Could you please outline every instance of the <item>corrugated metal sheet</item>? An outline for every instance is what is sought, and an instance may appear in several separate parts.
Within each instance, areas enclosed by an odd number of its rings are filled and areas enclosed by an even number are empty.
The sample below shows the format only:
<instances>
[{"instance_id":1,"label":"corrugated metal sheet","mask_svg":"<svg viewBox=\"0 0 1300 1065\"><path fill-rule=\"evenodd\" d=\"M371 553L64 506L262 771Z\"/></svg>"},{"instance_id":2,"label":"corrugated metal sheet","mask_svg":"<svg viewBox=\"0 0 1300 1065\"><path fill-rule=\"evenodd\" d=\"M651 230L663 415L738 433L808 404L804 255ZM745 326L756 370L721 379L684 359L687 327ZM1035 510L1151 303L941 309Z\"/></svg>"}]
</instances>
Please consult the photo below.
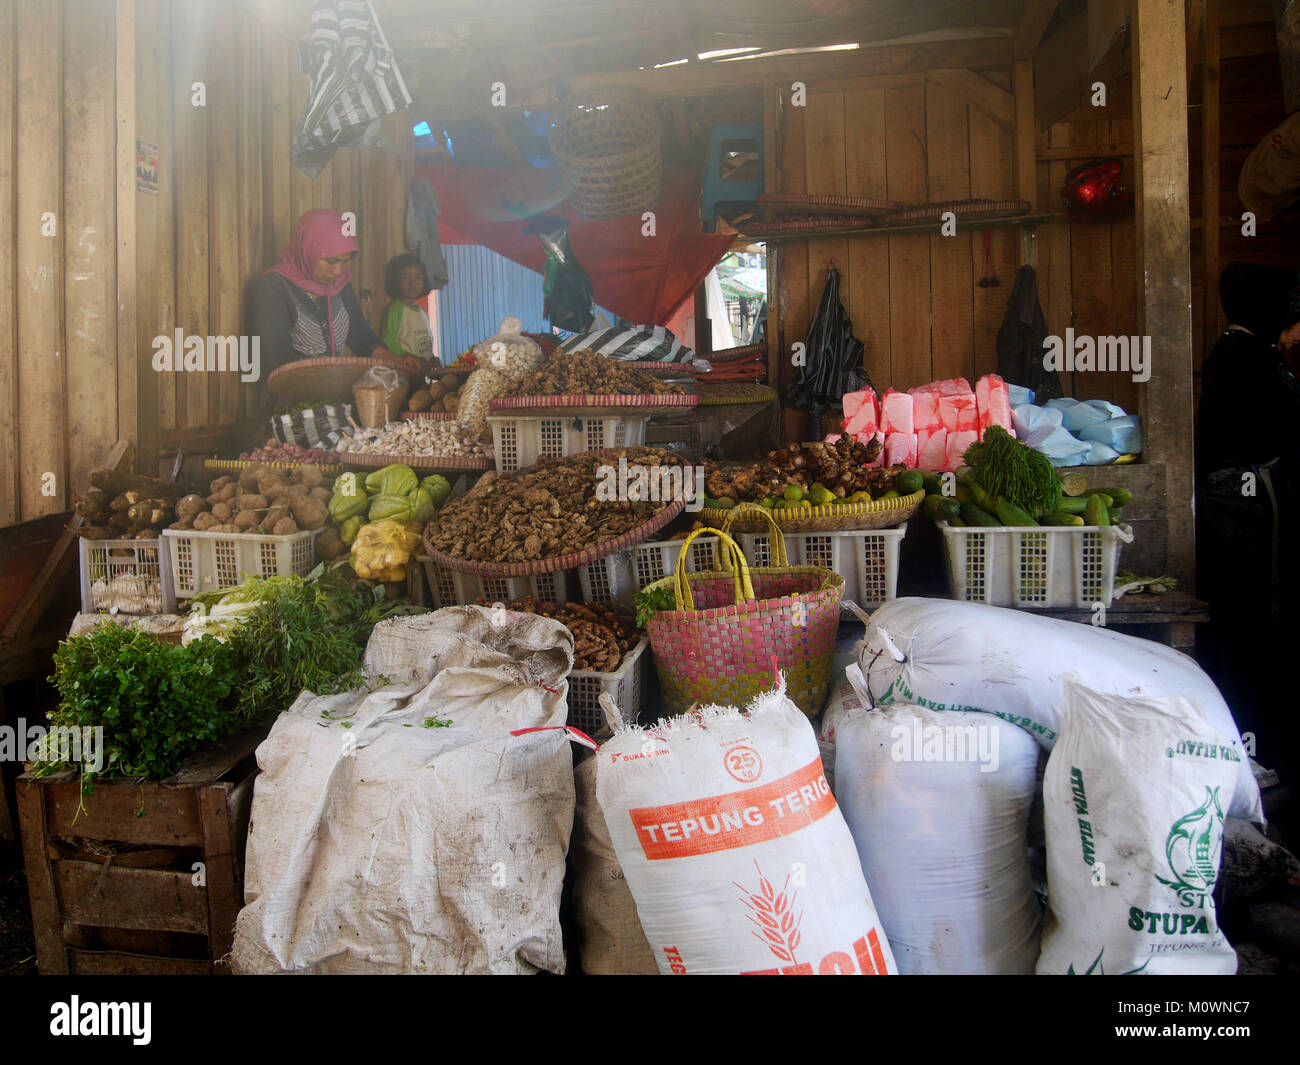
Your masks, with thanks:
<instances>
[{"instance_id":1,"label":"corrugated metal sheet","mask_svg":"<svg viewBox=\"0 0 1300 1065\"><path fill-rule=\"evenodd\" d=\"M543 314L543 275L481 246L444 244L442 250L448 265L449 283L437 293L441 356L449 364L462 352L497 332L501 319L512 314L520 318L527 332L550 332ZM612 312L596 307L612 323L619 319Z\"/></svg>"}]
</instances>

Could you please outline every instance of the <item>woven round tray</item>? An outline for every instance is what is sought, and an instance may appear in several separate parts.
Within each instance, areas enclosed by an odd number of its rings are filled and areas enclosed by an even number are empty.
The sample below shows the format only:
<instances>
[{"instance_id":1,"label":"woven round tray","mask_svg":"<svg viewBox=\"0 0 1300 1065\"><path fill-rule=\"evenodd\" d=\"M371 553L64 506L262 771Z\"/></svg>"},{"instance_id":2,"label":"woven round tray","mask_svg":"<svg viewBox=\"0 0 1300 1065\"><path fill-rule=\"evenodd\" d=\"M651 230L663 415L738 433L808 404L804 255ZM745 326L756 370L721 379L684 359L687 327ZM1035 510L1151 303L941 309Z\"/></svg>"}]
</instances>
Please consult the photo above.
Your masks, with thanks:
<instances>
[{"instance_id":1,"label":"woven round tray","mask_svg":"<svg viewBox=\"0 0 1300 1065\"><path fill-rule=\"evenodd\" d=\"M486 577L524 577L581 567L650 539L654 533L674 520L684 508L686 501L679 499L670 503L647 522L615 538L590 545L580 551L530 562L494 563L461 559L443 553L434 547L429 537L429 527L425 528L424 543L426 551L434 560L451 569Z\"/></svg>"},{"instance_id":2,"label":"woven round tray","mask_svg":"<svg viewBox=\"0 0 1300 1065\"><path fill-rule=\"evenodd\" d=\"M495 462L491 458L420 456L400 455L351 454L342 452L338 454L343 465L349 467L380 468L392 464L403 464L414 470L423 470L437 472L445 470L484 471L495 469Z\"/></svg>"},{"instance_id":3,"label":"woven round tray","mask_svg":"<svg viewBox=\"0 0 1300 1065\"><path fill-rule=\"evenodd\" d=\"M697 395L701 406L720 405L761 404L770 403L778 398L778 392L770 386L743 382L711 384L705 381L699 383Z\"/></svg>"},{"instance_id":4,"label":"woven round tray","mask_svg":"<svg viewBox=\"0 0 1300 1065\"><path fill-rule=\"evenodd\" d=\"M792 215L876 216L903 209L905 205L898 202L880 199L828 194L766 193L759 195L757 201L766 217Z\"/></svg>"},{"instance_id":5,"label":"woven round tray","mask_svg":"<svg viewBox=\"0 0 1300 1065\"><path fill-rule=\"evenodd\" d=\"M454 420L454 415L447 412L433 412L425 411L421 412L403 411L400 415L401 420L408 421L449 421Z\"/></svg>"},{"instance_id":6,"label":"woven round tray","mask_svg":"<svg viewBox=\"0 0 1300 1065\"><path fill-rule=\"evenodd\" d=\"M924 500L925 492L922 490L905 497L844 506L829 506L815 507L799 513L807 515L796 518L789 517L790 511L782 510L772 512L772 516L779 528L787 532L825 532L880 529L896 527L913 515ZM740 532L768 532L768 524L756 519L738 519L731 527ZM729 511L721 509L704 508L699 519L712 526L720 526L725 521Z\"/></svg>"},{"instance_id":7,"label":"woven round tray","mask_svg":"<svg viewBox=\"0 0 1300 1065\"><path fill-rule=\"evenodd\" d=\"M692 376L691 364L687 363L652 360L635 360L617 363L622 367L630 369L643 370L660 377L687 380Z\"/></svg>"},{"instance_id":8,"label":"woven round tray","mask_svg":"<svg viewBox=\"0 0 1300 1065\"><path fill-rule=\"evenodd\" d=\"M264 467L270 469L296 469L303 466L315 466L324 475L337 475L343 471L342 465L335 463L301 463L284 461L228 460L211 459L204 462L205 469L214 472L233 472L258 467Z\"/></svg>"},{"instance_id":9,"label":"woven round tray","mask_svg":"<svg viewBox=\"0 0 1300 1065\"><path fill-rule=\"evenodd\" d=\"M295 361L275 369L267 378L267 387L275 395L286 402L321 401L352 402L352 384L378 363L397 370L409 379L411 375L389 361L352 357L321 357Z\"/></svg>"},{"instance_id":10,"label":"woven round tray","mask_svg":"<svg viewBox=\"0 0 1300 1065\"><path fill-rule=\"evenodd\" d=\"M693 408L698 402L696 395L591 395L570 394L564 395L506 397L493 399L489 405L492 411L511 410L550 410L556 408L592 412L599 409L656 408Z\"/></svg>"},{"instance_id":11,"label":"woven round tray","mask_svg":"<svg viewBox=\"0 0 1300 1065\"><path fill-rule=\"evenodd\" d=\"M752 344L709 353L701 357L712 365L747 361L766 354L766 346L759 344ZM708 371L696 370L688 366L689 372L707 375Z\"/></svg>"}]
</instances>

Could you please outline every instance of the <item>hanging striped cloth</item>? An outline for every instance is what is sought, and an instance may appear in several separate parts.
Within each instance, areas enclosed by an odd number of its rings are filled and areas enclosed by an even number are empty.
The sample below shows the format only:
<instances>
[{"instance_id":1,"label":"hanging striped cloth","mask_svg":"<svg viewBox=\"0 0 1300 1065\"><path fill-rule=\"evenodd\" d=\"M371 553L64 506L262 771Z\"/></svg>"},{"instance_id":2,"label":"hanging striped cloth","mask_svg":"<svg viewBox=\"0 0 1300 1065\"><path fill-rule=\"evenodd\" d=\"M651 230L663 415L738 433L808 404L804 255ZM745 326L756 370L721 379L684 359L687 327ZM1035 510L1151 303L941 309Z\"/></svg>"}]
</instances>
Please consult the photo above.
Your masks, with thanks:
<instances>
[{"instance_id":1,"label":"hanging striped cloth","mask_svg":"<svg viewBox=\"0 0 1300 1065\"><path fill-rule=\"evenodd\" d=\"M661 326L633 326L629 325L598 329L575 335L562 343L561 349L568 352L590 349L605 357L623 361L693 362L695 354L677 339L673 333Z\"/></svg>"},{"instance_id":2,"label":"hanging striped cloth","mask_svg":"<svg viewBox=\"0 0 1300 1065\"><path fill-rule=\"evenodd\" d=\"M301 170L315 179L338 148L358 143L370 146L379 144L379 119L408 107L413 101L371 4L365 0L316 0L309 33L298 42L298 72L312 75L308 103L293 138L292 158Z\"/></svg>"}]
</instances>

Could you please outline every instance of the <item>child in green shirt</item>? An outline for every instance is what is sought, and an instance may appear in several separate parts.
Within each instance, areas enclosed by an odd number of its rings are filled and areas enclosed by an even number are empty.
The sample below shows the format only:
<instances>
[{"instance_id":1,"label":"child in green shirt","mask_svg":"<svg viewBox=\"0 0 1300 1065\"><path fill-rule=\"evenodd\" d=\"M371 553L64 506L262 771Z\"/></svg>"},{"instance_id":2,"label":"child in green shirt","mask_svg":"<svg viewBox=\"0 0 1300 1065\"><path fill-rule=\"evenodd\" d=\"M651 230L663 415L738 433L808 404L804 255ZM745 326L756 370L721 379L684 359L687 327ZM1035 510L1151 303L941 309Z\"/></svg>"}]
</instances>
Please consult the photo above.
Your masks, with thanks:
<instances>
[{"instance_id":1,"label":"child in green shirt","mask_svg":"<svg viewBox=\"0 0 1300 1065\"><path fill-rule=\"evenodd\" d=\"M394 257L385 266L385 288L392 301L385 311L380 332L381 342L394 354L430 361L433 357L432 326L428 315L415 301L430 291L430 286L422 263L418 256L408 253Z\"/></svg>"}]
</instances>

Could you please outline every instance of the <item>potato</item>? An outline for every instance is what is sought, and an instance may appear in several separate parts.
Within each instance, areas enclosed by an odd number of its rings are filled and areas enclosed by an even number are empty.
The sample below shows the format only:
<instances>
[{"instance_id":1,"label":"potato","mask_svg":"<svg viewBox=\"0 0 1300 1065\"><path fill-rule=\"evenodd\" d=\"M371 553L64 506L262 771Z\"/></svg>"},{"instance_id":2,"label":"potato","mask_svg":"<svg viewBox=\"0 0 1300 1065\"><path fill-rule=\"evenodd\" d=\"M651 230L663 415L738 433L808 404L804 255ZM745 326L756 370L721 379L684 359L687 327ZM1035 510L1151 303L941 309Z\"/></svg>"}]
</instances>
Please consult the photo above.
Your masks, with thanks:
<instances>
[{"instance_id":1,"label":"potato","mask_svg":"<svg viewBox=\"0 0 1300 1065\"><path fill-rule=\"evenodd\" d=\"M241 470L238 480L239 485L246 490L253 491L258 487L258 482L271 473L263 466L259 465Z\"/></svg>"},{"instance_id":2,"label":"potato","mask_svg":"<svg viewBox=\"0 0 1300 1065\"><path fill-rule=\"evenodd\" d=\"M435 397L431 394L431 390L425 390L421 389L413 393L408 400L408 409L413 412L422 412L428 409L437 397Z\"/></svg>"},{"instance_id":3,"label":"potato","mask_svg":"<svg viewBox=\"0 0 1300 1065\"><path fill-rule=\"evenodd\" d=\"M455 414L457 413L459 402L459 395L447 395L443 400L443 409L446 413Z\"/></svg>"},{"instance_id":4,"label":"potato","mask_svg":"<svg viewBox=\"0 0 1300 1065\"><path fill-rule=\"evenodd\" d=\"M236 525L228 523L216 525L208 531L216 533L221 533L225 534L238 533L241 531Z\"/></svg>"},{"instance_id":5,"label":"potato","mask_svg":"<svg viewBox=\"0 0 1300 1065\"><path fill-rule=\"evenodd\" d=\"M447 392L456 391L462 386L462 379L457 375L453 374L449 374L444 376L440 379L440 383Z\"/></svg>"},{"instance_id":6,"label":"potato","mask_svg":"<svg viewBox=\"0 0 1300 1065\"><path fill-rule=\"evenodd\" d=\"M292 504L292 513L298 524L302 529L311 530L322 528L329 519L328 509L321 501L307 497L295 499Z\"/></svg>"},{"instance_id":7,"label":"potato","mask_svg":"<svg viewBox=\"0 0 1300 1065\"><path fill-rule=\"evenodd\" d=\"M314 488L322 484L324 480L324 476L318 467L309 464L301 466L297 469L298 481L309 489Z\"/></svg>"},{"instance_id":8,"label":"potato","mask_svg":"<svg viewBox=\"0 0 1300 1065\"><path fill-rule=\"evenodd\" d=\"M236 483L229 483L219 491L212 494L207 497L207 501L209 505L213 505L223 502L231 502L236 498L239 492L239 485Z\"/></svg>"},{"instance_id":9,"label":"potato","mask_svg":"<svg viewBox=\"0 0 1300 1065\"><path fill-rule=\"evenodd\" d=\"M214 516L211 512L204 512L197 515L193 521L193 528L197 531L210 531L213 527L221 524L220 520Z\"/></svg>"},{"instance_id":10,"label":"potato","mask_svg":"<svg viewBox=\"0 0 1300 1065\"><path fill-rule=\"evenodd\" d=\"M291 535L299 531L296 522L290 517L285 517L276 523L270 530L271 534L277 536L284 536Z\"/></svg>"},{"instance_id":11,"label":"potato","mask_svg":"<svg viewBox=\"0 0 1300 1065\"><path fill-rule=\"evenodd\" d=\"M270 498L288 491L290 486L278 472L263 477L258 481L256 493Z\"/></svg>"},{"instance_id":12,"label":"potato","mask_svg":"<svg viewBox=\"0 0 1300 1065\"><path fill-rule=\"evenodd\" d=\"M327 504L332 497L332 491L320 486L310 488L308 495L312 498Z\"/></svg>"},{"instance_id":13,"label":"potato","mask_svg":"<svg viewBox=\"0 0 1300 1065\"><path fill-rule=\"evenodd\" d=\"M247 493L239 496L239 509L241 513L245 511L265 511L270 505L268 500L265 495L259 494Z\"/></svg>"},{"instance_id":14,"label":"potato","mask_svg":"<svg viewBox=\"0 0 1300 1065\"><path fill-rule=\"evenodd\" d=\"M262 522L271 527L284 518L290 516L290 510L287 503L282 504L277 502L272 504Z\"/></svg>"},{"instance_id":15,"label":"potato","mask_svg":"<svg viewBox=\"0 0 1300 1065\"><path fill-rule=\"evenodd\" d=\"M441 399L451 390L444 381L440 381L430 386L427 390L433 402Z\"/></svg>"},{"instance_id":16,"label":"potato","mask_svg":"<svg viewBox=\"0 0 1300 1065\"><path fill-rule=\"evenodd\" d=\"M260 523L260 517L254 510L242 510L235 516L233 524L236 530L241 531L251 531Z\"/></svg>"},{"instance_id":17,"label":"potato","mask_svg":"<svg viewBox=\"0 0 1300 1065\"><path fill-rule=\"evenodd\" d=\"M315 539L315 546L318 554L327 561L333 561L342 557L348 553L349 549L342 541L338 529L330 525Z\"/></svg>"},{"instance_id":18,"label":"potato","mask_svg":"<svg viewBox=\"0 0 1300 1065\"><path fill-rule=\"evenodd\" d=\"M175 530L187 530L192 529L193 526L191 521L177 521L170 524L168 528Z\"/></svg>"},{"instance_id":19,"label":"potato","mask_svg":"<svg viewBox=\"0 0 1300 1065\"><path fill-rule=\"evenodd\" d=\"M211 512L221 523L228 523L232 518L234 513L234 509L232 504L228 502L222 502L213 505Z\"/></svg>"},{"instance_id":20,"label":"potato","mask_svg":"<svg viewBox=\"0 0 1300 1065\"><path fill-rule=\"evenodd\" d=\"M196 494L190 494L181 498L176 504L176 516L178 521L192 524L194 518L209 507L203 497Z\"/></svg>"}]
</instances>

